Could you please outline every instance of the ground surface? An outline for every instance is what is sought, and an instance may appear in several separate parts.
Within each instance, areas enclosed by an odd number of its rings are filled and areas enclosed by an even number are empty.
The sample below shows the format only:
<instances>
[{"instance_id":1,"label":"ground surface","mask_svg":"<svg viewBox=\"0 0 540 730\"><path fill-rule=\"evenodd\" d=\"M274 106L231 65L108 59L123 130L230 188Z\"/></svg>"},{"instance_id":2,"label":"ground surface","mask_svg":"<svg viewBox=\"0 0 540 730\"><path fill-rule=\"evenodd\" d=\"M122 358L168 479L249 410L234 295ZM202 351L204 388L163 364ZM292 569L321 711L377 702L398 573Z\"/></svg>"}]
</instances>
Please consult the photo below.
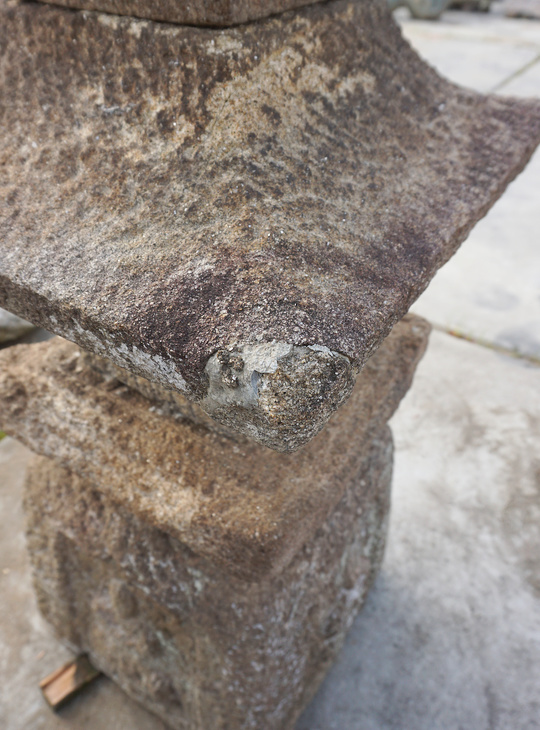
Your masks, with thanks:
<instances>
[{"instance_id":1,"label":"ground surface","mask_svg":"<svg viewBox=\"0 0 540 730\"><path fill-rule=\"evenodd\" d=\"M397 448L393 508L388 548L383 569L365 608L350 633L341 656L298 725L298 730L532 730L540 728L540 387L540 205L540 156L538 152L526 170L474 232L454 259L441 272L414 309L437 326L413 387L393 421ZM37 681L71 656L52 636L36 610L25 553L20 493L28 452L10 438L0 442L0 726L9 730L163 730L163 725L132 702L108 680L103 679L55 717L42 702ZM504 19L500 13L485 15L450 12L438 24L409 20L405 12L399 16L409 40L435 65L451 79L483 91L540 96L540 22ZM458 331L474 341L459 340L447 332ZM512 357L503 350L518 352L523 357Z\"/></svg>"}]
</instances>

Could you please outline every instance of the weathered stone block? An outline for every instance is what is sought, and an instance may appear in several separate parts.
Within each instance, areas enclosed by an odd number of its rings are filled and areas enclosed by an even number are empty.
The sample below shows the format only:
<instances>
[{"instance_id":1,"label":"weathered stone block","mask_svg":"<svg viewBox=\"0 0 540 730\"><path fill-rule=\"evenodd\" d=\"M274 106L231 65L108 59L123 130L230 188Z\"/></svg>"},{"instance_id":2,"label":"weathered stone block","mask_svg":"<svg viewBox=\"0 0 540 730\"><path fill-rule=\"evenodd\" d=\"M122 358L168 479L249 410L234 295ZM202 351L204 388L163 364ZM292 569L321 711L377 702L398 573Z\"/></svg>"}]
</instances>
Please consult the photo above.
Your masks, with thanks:
<instances>
[{"instance_id":1,"label":"weathered stone block","mask_svg":"<svg viewBox=\"0 0 540 730\"><path fill-rule=\"evenodd\" d=\"M483 96L448 83L418 57L402 37L383 0L337 0L229 29L194 28L30 3L0 2L0 82L5 132L0 138L0 305L136 373L182 393L221 423L278 450L294 450L313 437L351 392L358 372L433 276L525 164L540 139L540 103Z\"/></svg>"},{"instance_id":2,"label":"weathered stone block","mask_svg":"<svg viewBox=\"0 0 540 730\"><path fill-rule=\"evenodd\" d=\"M20 439L35 451L50 457L105 490L116 503L129 509L134 515L157 526L224 569L247 579L256 579L281 569L306 541L310 540L322 521L330 514L347 488L356 483L373 435L380 433L410 385L414 370L425 348L429 326L421 319L409 315L397 326L360 375L351 398L330 421L324 431L296 454L280 454L245 439L233 440L186 420L182 412L153 402L88 368L76 346L59 339L34 345L13 347L0 353L0 409L2 429Z\"/></svg>"},{"instance_id":3,"label":"weathered stone block","mask_svg":"<svg viewBox=\"0 0 540 730\"><path fill-rule=\"evenodd\" d=\"M91 661L131 695L177 730L285 730L291 727L329 668L372 582L382 558L389 502L392 456L391 434L387 427L374 437L355 484L351 484L332 513L280 573L252 583L238 579L198 556L172 536L131 515L100 488L37 456L27 478L25 503L28 520L28 545L34 568L35 583L40 609L62 639L90 654Z\"/></svg>"},{"instance_id":4,"label":"weathered stone block","mask_svg":"<svg viewBox=\"0 0 540 730\"><path fill-rule=\"evenodd\" d=\"M127 691L177 729L200 730L280 729L292 727L335 655L373 579L382 556L388 509L392 459L391 435L386 423L407 389L426 344L429 326L417 317L406 316L364 369L352 396L317 437L295 455L278 453L243 439L234 440L185 419L181 402L150 400L91 367L73 344L58 340L31 346L16 346L0 354L0 400L3 427L52 459L37 458L28 476L25 501L28 518L28 539L40 607L60 636L76 648L90 652L93 661Z\"/></svg>"}]
</instances>

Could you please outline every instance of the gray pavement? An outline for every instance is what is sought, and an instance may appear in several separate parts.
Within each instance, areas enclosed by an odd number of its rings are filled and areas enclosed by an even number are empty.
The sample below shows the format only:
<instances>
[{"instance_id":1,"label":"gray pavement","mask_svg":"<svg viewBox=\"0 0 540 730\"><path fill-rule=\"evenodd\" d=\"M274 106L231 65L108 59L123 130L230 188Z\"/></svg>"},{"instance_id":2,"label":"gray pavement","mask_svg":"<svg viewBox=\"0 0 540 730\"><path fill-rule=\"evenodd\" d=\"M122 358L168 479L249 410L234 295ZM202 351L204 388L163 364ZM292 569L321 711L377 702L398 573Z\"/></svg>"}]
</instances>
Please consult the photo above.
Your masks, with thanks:
<instances>
[{"instance_id":1,"label":"gray pavement","mask_svg":"<svg viewBox=\"0 0 540 730\"><path fill-rule=\"evenodd\" d=\"M532 730L540 727L540 368L435 331L413 386L393 421L397 450L389 541L383 569L364 609L354 625L341 656L299 724L297 730Z\"/></svg>"},{"instance_id":2,"label":"gray pavement","mask_svg":"<svg viewBox=\"0 0 540 730\"><path fill-rule=\"evenodd\" d=\"M413 309L436 324L428 352L420 366L413 386L393 422L397 450L392 513L388 547L383 568L365 607L352 628L341 656L297 726L301 730L540 730L540 348L540 158L539 154L474 231L455 258L444 268ZM10 730L163 730L162 723L137 706L105 678L55 716L45 706L37 686L38 680L71 655L56 641L36 610L24 547L21 487L28 451L10 438L0 441L0 728ZM540 22L504 19L500 14L446 13L438 24L411 20L402 12L398 16L410 41L448 77L481 90L540 96ZM473 341L458 339L448 332L455 330Z\"/></svg>"}]
</instances>

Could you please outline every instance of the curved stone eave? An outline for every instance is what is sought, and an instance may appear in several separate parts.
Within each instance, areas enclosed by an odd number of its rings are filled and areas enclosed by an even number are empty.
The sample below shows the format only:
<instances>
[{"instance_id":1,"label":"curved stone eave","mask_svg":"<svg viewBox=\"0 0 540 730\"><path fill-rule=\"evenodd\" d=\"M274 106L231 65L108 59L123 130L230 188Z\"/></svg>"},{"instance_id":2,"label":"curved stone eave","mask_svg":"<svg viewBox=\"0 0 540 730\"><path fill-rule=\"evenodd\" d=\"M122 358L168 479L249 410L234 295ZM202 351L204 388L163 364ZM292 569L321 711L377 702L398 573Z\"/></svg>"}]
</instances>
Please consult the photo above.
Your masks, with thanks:
<instances>
[{"instance_id":1,"label":"curved stone eave","mask_svg":"<svg viewBox=\"0 0 540 730\"><path fill-rule=\"evenodd\" d=\"M241 24L305 6L321 0L193 0L189 3L184 0L42 0L40 1L77 9L98 11L156 21L186 25L223 27Z\"/></svg>"},{"instance_id":2,"label":"curved stone eave","mask_svg":"<svg viewBox=\"0 0 540 730\"><path fill-rule=\"evenodd\" d=\"M540 103L482 96L445 82L409 48L382 2L346 2L341 0L228 30L196 29L45 6L0 4L0 83L6 104L0 148L0 237L0 305L201 404L221 422L275 449L293 450L317 433L350 391L358 370L529 158L540 139ZM217 406L209 391L208 362L221 351L235 357L259 345L271 349L278 342L294 353L272 373L260 373L267 397L237 401L234 388ZM233 375L225 367L223 388Z\"/></svg>"}]
</instances>

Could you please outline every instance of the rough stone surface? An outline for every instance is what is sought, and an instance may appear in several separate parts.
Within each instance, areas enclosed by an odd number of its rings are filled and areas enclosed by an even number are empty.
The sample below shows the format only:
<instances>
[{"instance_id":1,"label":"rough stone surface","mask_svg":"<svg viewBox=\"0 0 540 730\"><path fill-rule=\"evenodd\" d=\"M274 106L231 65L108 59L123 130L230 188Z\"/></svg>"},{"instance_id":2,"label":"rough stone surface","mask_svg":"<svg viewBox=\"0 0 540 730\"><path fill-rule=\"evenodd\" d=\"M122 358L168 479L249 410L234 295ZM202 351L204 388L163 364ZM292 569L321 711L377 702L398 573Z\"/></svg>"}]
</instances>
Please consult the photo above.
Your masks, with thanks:
<instances>
[{"instance_id":1,"label":"rough stone surface","mask_svg":"<svg viewBox=\"0 0 540 730\"><path fill-rule=\"evenodd\" d=\"M336 655L381 562L386 531L392 458L391 433L387 426L373 441L356 482L347 490L334 511L281 574L252 584L230 577L163 532L134 517L93 485L54 465L52 461L37 456L27 480L28 545L33 563L39 607L62 639L90 654L92 661L131 695L177 730L285 730L292 727L301 710L310 699Z\"/></svg>"},{"instance_id":2,"label":"rough stone surface","mask_svg":"<svg viewBox=\"0 0 540 730\"><path fill-rule=\"evenodd\" d=\"M318 0L53 0L43 0L41 1L73 8L102 11L122 15L188 25L217 26L230 26L311 4Z\"/></svg>"},{"instance_id":3,"label":"rough stone surface","mask_svg":"<svg viewBox=\"0 0 540 730\"><path fill-rule=\"evenodd\" d=\"M81 363L83 367L89 367L97 372L104 378L106 387L114 389L121 383L142 394L146 398L159 404L159 411L163 414L184 418L193 423L233 439L239 440L239 436L236 430L232 431L209 416L195 403L189 400L177 391L167 389L157 383L148 380L114 364L111 360L83 351L81 355Z\"/></svg>"},{"instance_id":4,"label":"rough stone surface","mask_svg":"<svg viewBox=\"0 0 540 730\"><path fill-rule=\"evenodd\" d=\"M274 343L244 347L241 352L218 351L208 362L206 370L209 383L208 391L200 406L176 391L168 391L163 387L121 368L108 359L84 353L89 365L111 379L115 379L134 388L147 397L175 405L187 418L212 430L233 437L242 434L277 451L292 451L316 435L329 417L351 395L355 382L347 358L324 349L294 347L285 343ZM314 408L326 416L314 422L309 416ZM251 416L247 421L243 415L246 408L253 408ZM294 407L282 408L293 403Z\"/></svg>"},{"instance_id":5,"label":"rough stone surface","mask_svg":"<svg viewBox=\"0 0 540 730\"><path fill-rule=\"evenodd\" d=\"M14 340L34 329L34 325L0 308L0 344Z\"/></svg>"},{"instance_id":6,"label":"rough stone surface","mask_svg":"<svg viewBox=\"0 0 540 730\"><path fill-rule=\"evenodd\" d=\"M408 393L391 422L396 446L389 539L380 573L359 616L348 633L344 647L311 708L297 724L297 730L470 730L537 730L540 677L540 460L540 369L435 331ZM4 729L26 730L165 730L162 721L149 715L104 678L56 716L48 710L37 689L39 680L69 658L68 653L50 634L34 603L22 530L22 476L30 456L24 446L7 437L0 444L0 507L3 521L0 536L0 703Z\"/></svg>"},{"instance_id":7,"label":"rough stone surface","mask_svg":"<svg viewBox=\"0 0 540 730\"><path fill-rule=\"evenodd\" d=\"M315 532L349 486L357 482L371 437L381 431L411 383L414 370L426 346L429 325L419 318L408 316L398 324L357 381L353 395L328 424L325 431L295 455L281 454L244 439L235 441L185 420L181 412L162 408L125 387L111 388L111 382L84 365L76 346L58 339L34 345L12 347L0 353L0 427L38 452L51 457L101 487L118 503L181 541L199 555L205 556L227 571L251 581L280 570Z\"/></svg>"},{"instance_id":8,"label":"rough stone surface","mask_svg":"<svg viewBox=\"0 0 540 730\"><path fill-rule=\"evenodd\" d=\"M213 416L275 448L294 449L319 429L348 394L357 371L527 160L540 138L540 104L481 96L446 83L410 50L382 1L346 2L339 0L229 30L197 29L29 4L0 3L0 75L6 133L0 141L0 232L3 254L0 264L0 302L12 310L135 372L211 407ZM259 382L255 400L238 398L230 358L240 366L244 353L258 344L272 351L276 345L292 348L293 358L270 373L244 372L246 382ZM209 360L222 353L222 390L235 391L221 408L210 393Z\"/></svg>"}]
</instances>

